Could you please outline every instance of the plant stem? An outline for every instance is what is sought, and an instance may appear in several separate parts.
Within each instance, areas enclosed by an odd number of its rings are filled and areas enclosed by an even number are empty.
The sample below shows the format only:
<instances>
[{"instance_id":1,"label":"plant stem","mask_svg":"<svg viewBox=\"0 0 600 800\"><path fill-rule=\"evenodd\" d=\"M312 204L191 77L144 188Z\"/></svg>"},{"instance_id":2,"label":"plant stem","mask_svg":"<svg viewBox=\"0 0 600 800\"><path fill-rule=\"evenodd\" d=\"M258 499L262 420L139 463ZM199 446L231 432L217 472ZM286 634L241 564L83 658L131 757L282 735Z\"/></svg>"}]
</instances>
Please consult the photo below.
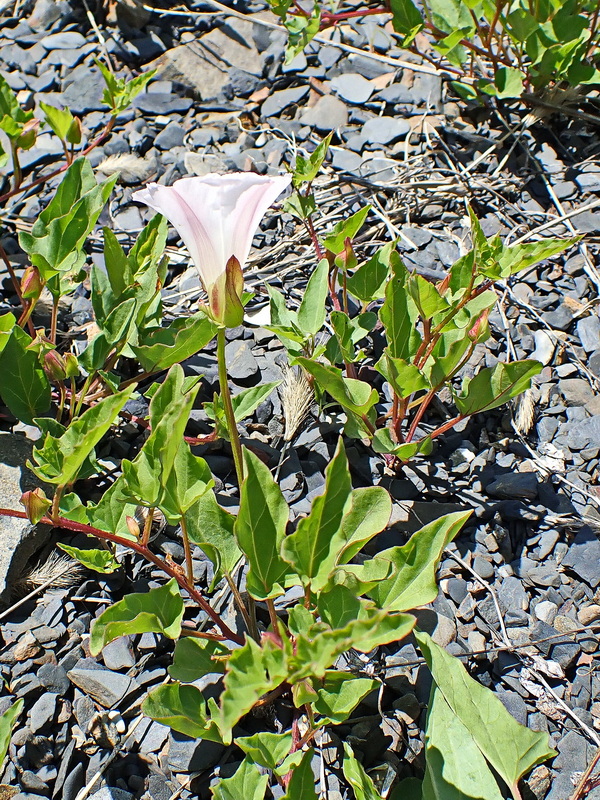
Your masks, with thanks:
<instances>
[{"instance_id":1,"label":"plant stem","mask_svg":"<svg viewBox=\"0 0 600 800\"><path fill-rule=\"evenodd\" d=\"M154 515L154 508L149 508L148 513L144 521L144 525L141 542L144 547L147 546L150 538L152 526Z\"/></svg>"},{"instance_id":2,"label":"plant stem","mask_svg":"<svg viewBox=\"0 0 600 800\"><path fill-rule=\"evenodd\" d=\"M181 517L180 524L182 532L187 574L187 579L190 585L194 586L193 564L190 543L186 524L185 515Z\"/></svg>"},{"instance_id":3,"label":"plant stem","mask_svg":"<svg viewBox=\"0 0 600 800\"><path fill-rule=\"evenodd\" d=\"M57 324L58 310L60 298L59 296L53 296L52 309L51 316L50 339L53 344L56 344L57 328Z\"/></svg>"},{"instance_id":4,"label":"plant stem","mask_svg":"<svg viewBox=\"0 0 600 800\"><path fill-rule=\"evenodd\" d=\"M22 181L22 171L19 160L18 151L18 147L15 142L11 139L10 141L11 147L11 152L13 164L13 181L14 189L18 191Z\"/></svg>"},{"instance_id":5,"label":"plant stem","mask_svg":"<svg viewBox=\"0 0 600 800\"><path fill-rule=\"evenodd\" d=\"M20 284L15 272L3 246L0 241L0 257L4 263L8 272L16 294L22 306L24 314L26 311L26 302L23 298ZM31 334L33 338L35 334L32 323L28 320L28 326Z\"/></svg>"},{"instance_id":6,"label":"plant stem","mask_svg":"<svg viewBox=\"0 0 600 800\"><path fill-rule=\"evenodd\" d=\"M64 488L63 486L57 486L53 499L51 509L51 519L55 525L56 524L54 521L59 519L59 507L60 501Z\"/></svg>"},{"instance_id":7,"label":"plant stem","mask_svg":"<svg viewBox=\"0 0 600 800\"><path fill-rule=\"evenodd\" d=\"M243 600L233 577L229 573L225 572L224 575L231 591L236 605L242 616L247 629L249 633L256 642L260 640L255 620L253 621Z\"/></svg>"},{"instance_id":8,"label":"plant stem","mask_svg":"<svg viewBox=\"0 0 600 800\"><path fill-rule=\"evenodd\" d=\"M186 577L176 565L172 565L162 559L141 543L121 536L98 529L86 524L76 522L66 518L58 517L54 518L43 517L39 523L60 527L93 536L101 540L111 542L129 548L149 561L178 583L213 621L227 639L240 645L244 645L244 638L231 629L198 591L190 585ZM8 516L27 520L27 513L5 508L0 508L0 516Z\"/></svg>"},{"instance_id":9,"label":"plant stem","mask_svg":"<svg viewBox=\"0 0 600 800\"><path fill-rule=\"evenodd\" d=\"M18 189L14 189L0 196L0 204L19 193L23 193L61 174L67 170L70 165L66 164L61 167L39 178L24 186L20 186ZM104 130L97 138L90 143L87 148L80 152L79 156L85 156L104 141L111 131L114 126L116 119L115 117L111 117Z\"/></svg>"},{"instance_id":10,"label":"plant stem","mask_svg":"<svg viewBox=\"0 0 600 800\"><path fill-rule=\"evenodd\" d=\"M235 467L240 488L244 479L243 456L228 383L227 369L225 351L225 328L219 328L217 332L217 355L219 379L224 410L226 418L228 431L232 448Z\"/></svg>"}]
</instances>

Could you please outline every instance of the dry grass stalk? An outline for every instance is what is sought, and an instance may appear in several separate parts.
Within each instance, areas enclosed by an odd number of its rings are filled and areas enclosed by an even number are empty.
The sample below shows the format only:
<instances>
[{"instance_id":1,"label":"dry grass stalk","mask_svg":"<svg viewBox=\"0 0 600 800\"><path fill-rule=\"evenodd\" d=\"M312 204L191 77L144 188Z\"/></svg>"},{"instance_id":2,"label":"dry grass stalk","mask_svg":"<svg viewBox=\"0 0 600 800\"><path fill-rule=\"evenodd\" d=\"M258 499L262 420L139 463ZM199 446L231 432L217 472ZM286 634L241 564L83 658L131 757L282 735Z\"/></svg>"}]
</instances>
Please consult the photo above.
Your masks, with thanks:
<instances>
[{"instance_id":1,"label":"dry grass stalk","mask_svg":"<svg viewBox=\"0 0 600 800\"><path fill-rule=\"evenodd\" d=\"M517 430L520 434L525 435L529 433L533 425L535 414L535 404L532 391L528 390L516 398L514 405L514 423Z\"/></svg>"},{"instance_id":2,"label":"dry grass stalk","mask_svg":"<svg viewBox=\"0 0 600 800\"><path fill-rule=\"evenodd\" d=\"M313 391L303 371L298 371L286 366L284 374L284 380L280 389L280 393L285 423L284 438L286 442L290 442L307 416L314 398Z\"/></svg>"},{"instance_id":3,"label":"dry grass stalk","mask_svg":"<svg viewBox=\"0 0 600 800\"><path fill-rule=\"evenodd\" d=\"M83 567L70 558L53 551L46 560L38 562L28 569L15 583L13 587L14 594L19 595L28 593L45 585L55 588L68 588L78 583L83 574Z\"/></svg>"}]
</instances>

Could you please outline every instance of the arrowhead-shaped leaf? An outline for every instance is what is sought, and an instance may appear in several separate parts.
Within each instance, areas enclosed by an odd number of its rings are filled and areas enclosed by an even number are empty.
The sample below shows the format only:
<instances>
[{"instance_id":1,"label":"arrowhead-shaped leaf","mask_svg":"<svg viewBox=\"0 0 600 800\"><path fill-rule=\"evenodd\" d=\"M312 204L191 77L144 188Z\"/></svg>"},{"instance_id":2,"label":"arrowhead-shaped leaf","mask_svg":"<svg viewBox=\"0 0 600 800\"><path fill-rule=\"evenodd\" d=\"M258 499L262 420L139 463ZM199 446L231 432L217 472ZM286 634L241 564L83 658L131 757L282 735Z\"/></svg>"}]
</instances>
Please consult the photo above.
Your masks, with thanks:
<instances>
[{"instance_id":1,"label":"arrowhead-shaped leaf","mask_svg":"<svg viewBox=\"0 0 600 800\"><path fill-rule=\"evenodd\" d=\"M149 632L160 633L174 640L181 634L181 623L184 611L184 604L176 580L173 578L163 586L145 592L128 594L121 600L109 607L93 622L90 637L90 652L96 656L106 644L121 636Z\"/></svg>"}]
</instances>

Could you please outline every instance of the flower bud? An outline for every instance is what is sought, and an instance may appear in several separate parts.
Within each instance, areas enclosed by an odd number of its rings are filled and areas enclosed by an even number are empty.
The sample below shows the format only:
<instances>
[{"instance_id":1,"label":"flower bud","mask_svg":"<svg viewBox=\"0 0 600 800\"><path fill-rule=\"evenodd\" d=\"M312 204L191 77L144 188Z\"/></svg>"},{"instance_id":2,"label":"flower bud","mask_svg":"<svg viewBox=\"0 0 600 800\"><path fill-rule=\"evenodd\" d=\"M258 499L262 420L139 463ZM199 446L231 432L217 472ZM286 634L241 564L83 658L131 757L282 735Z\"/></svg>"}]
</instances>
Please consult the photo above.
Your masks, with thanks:
<instances>
[{"instance_id":1,"label":"flower bud","mask_svg":"<svg viewBox=\"0 0 600 800\"><path fill-rule=\"evenodd\" d=\"M72 353L67 353L64 357L65 369L65 373L67 378L76 378L80 375L79 364L77 357Z\"/></svg>"},{"instance_id":2,"label":"flower bud","mask_svg":"<svg viewBox=\"0 0 600 800\"><path fill-rule=\"evenodd\" d=\"M24 299L35 299L39 298L44 285L37 267L30 266L25 271L21 281L21 291Z\"/></svg>"},{"instance_id":3,"label":"flower bud","mask_svg":"<svg viewBox=\"0 0 600 800\"><path fill-rule=\"evenodd\" d=\"M30 149L35 143L40 123L40 119L33 118L24 124L21 132L16 141L17 146L24 150Z\"/></svg>"},{"instance_id":4,"label":"flower bud","mask_svg":"<svg viewBox=\"0 0 600 800\"><path fill-rule=\"evenodd\" d=\"M358 263L352 245L351 237L347 237L344 241L344 248L342 252L336 255L335 261L335 265L344 271L355 269Z\"/></svg>"},{"instance_id":5,"label":"flower bud","mask_svg":"<svg viewBox=\"0 0 600 800\"><path fill-rule=\"evenodd\" d=\"M51 350L44 355L42 366L48 378L51 380L63 382L67 376L65 360L56 350Z\"/></svg>"},{"instance_id":6,"label":"flower bud","mask_svg":"<svg viewBox=\"0 0 600 800\"><path fill-rule=\"evenodd\" d=\"M82 124L80 118L74 117L69 127L66 137L66 141L71 144L75 145L80 143L82 138Z\"/></svg>"},{"instance_id":7,"label":"flower bud","mask_svg":"<svg viewBox=\"0 0 600 800\"><path fill-rule=\"evenodd\" d=\"M36 524L45 516L46 512L51 505L51 501L46 496L41 488L36 488L35 490L26 492L21 496L20 501L24 507L28 518L32 524Z\"/></svg>"},{"instance_id":8,"label":"flower bud","mask_svg":"<svg viewBox=\"0 0 600 800\"><path fill-rule=\"evenodd\" d=\"M475 343L479 343L487 340L490 335L488 320L491 309L485 309L480 315L473 326L468 332L468 338Z\"/></svg>"},{"instance_id":9,"label":"flower bud","mask_svg":"<svg viewBox=\"0 0 600 800\"><path fill-rule=\"evenodd\" d=\"M126 516L126 523L129 533L137 539L139 539L140 535L140 528L138 522L134 518L130 516Z\"/></svg>"},{"instance_id":10,"label":"flower bud","mask_svg":"<svg viewBox=\"0 0 600 800\"><path fill-rule=\"evenodd\" d=\"M210 314L216 323L231 328L241 325L243 321L244 310L241 300L244 286L242 270L238 260L233 254L227 262L225 270L208 290Z\"/></svg>"}]
</instances>

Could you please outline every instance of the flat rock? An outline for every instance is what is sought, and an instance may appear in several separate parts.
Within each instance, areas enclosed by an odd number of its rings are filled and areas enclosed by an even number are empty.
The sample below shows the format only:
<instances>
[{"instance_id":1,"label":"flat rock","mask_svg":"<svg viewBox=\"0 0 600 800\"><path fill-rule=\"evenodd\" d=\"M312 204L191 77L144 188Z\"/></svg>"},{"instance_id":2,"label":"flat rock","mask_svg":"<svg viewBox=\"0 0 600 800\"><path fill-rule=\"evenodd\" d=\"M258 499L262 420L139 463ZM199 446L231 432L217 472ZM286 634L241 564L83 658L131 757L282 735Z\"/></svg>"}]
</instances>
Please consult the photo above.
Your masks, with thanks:
<instances>
[{"instance_id":1,"label":"flat rock","mask_svg":"<svg viewBox=\"0 0 600 800\"><path fill-rule=\"evenodd\" d=\"M61 94L56 97L60 104L68 108L75 114L82 114L93 111L107 110L102 98L104 82L99 71L85 66L81 66L70 72L63 83Z\"/></svg>"},{"instance_id":2,"label":"flat rock","mask_svg":"<svg viewBox=\"0 0 600 800\"><path fill-rule=\"evenodd\" d=\"M346 73L333 78L331 83L333 90L342 98L349 103L360 104L367 102L371 96L375 87L371 82L358 73Z\"/></svg>"},{"instance_id":3,"label":"flat rock","mask_svg":"<svg viewBox=\"0 0 600 800\"><path fill-rule=\"evenodd\" d=\"M120 702L126 694L134 688L136 682L128 676L106 669L88 667L83 659L71 670L67 674L72 683L106 708L110 708Z\"/></svg>"},{"instance_id":4,"label":"flat rock","mask_svg":"<svg viewBox=\"0 0 600 800\"><path fill-rule=\"evenodd\" d=\"M307 95L309 91L309 86L299 86L273 92L262 104L261 112L263 117L273 116L277 115L290 106L297 103Z\"/></svg>"},{"instance_id":5,"label":"flat rock","mask_svg":"<svg viewBox=\"0 0 600 800\"><path fill-rule=\"evenodd\" d=\"M48 35L43 37L40 41L41 45L47 50L68 49L77 49L87 44L85 37L82 34L75 31L64 31L57 33Z\"/></svg>"},{"instance_id":6,"label":"flat rock","mask_svg":"<svg viewBox=\"0 0 600 800\"><path fill-rule=\"evenodd\" d=\"M301 122L305 124L313 127L318 131L330 131L345 126L348 122L348 111L344 102L333 95L323 95L312 108L307 108L302 114L300 118Z\"/></svg>"},{"instance_id":7,"label":"flat rock","mask_svg":"<svg viewBox=\"0 0 600 800\"><path fill-rule=\"evenodd\" d=\"M50 540L50 527L43 525L32 526L28 520L4 516L0 516L0 532L2 539L2 546L0 550L0 601L6 601L9 597L11 584L19 577L24 567L34 554ZM40 483L25 465L31 457L33 443L22 436L6 432L0 432L0 507L23 511L23 507L19 502L23 492L35 489Z\"/></svg>"},{"instance_id":8,"label":"flat rock","mask_svg":"<svg viewBox=\"0 0 600 800\"><path fill-rule=\"evenodd\" d=\"M531 500L537 498L538 485L537 476L533 473L509 473L499 476L491 483L486 486L486 493L491 496L503 499L521 498Z\"/></svg>"},{"instance_id":9,"label":"flat rock","mask_svg":"<svg viewBox=\"0 0 600 800\"><path fill-rule=\"evenodd\" d=\"M600 583L600 541L594 531L589 526L584 526L578 532L562 562L562 566L568 568L593 588L597 587Z\"/></svg>"},{"instance_id":10,"label":"flat rock","mask_svg":"<svg viewBox=\"0 0 600 800\"><path fill-rule=\"evenodd\" d=\"M232 380L245 380L255 375L258 371L258 365L249 345L247 341L243 340L234 340L226 345L225 351L228 373Z\"/></svg>"},{"instance_id":11,"label":"flat rock","mask_svg":"<svg viewBox=\"0 0 600 800\"><path fill-rule=\"evenodd\" d=\"M370 144L392 144L407 135L410 131L410 124L405 120L387 116L382 116L370 119L363 125L361 133Z\"/></svg>"},{"instance_id":12,"label":"flat rock","mask_svg":"<svg viewBox=\"0 0 600 800\"><path fill-rule=\"evenodd\" d=\"M213 30L203 36L168 50L147 66L158 70L157 76L165 80L172 80L184 85L198 93L202 100L216 99L231 80L231 71L233 67L259 77L262 71L262 64L259 53L253 45L253 23L237 19L235 23L227 24Z\"/></svg>"},{"instance_id":13,"label":"flat rock","mask_svg":"<svg viewBox=\"0 0 600 800\"><path fill-rule=\"evenodd\" d=\"M597 349L600 344L600 318L594 314L580 319L577 324L577 332L580 338L583 347L588 354Z\"/></svg>"},{"instance_id":14,"label":"flat rock","mask_svg":"<svg viewBox=\"0 0 600 800\"><path fill-rule=\"evenodd\" d=\"M179 96L171 93L155 92L142 92L134 100L132 105L144 113L150 114L163 115L174 113L183 113L187 112L194 102L189 98Z\"/></svg>"}]
</instances>

